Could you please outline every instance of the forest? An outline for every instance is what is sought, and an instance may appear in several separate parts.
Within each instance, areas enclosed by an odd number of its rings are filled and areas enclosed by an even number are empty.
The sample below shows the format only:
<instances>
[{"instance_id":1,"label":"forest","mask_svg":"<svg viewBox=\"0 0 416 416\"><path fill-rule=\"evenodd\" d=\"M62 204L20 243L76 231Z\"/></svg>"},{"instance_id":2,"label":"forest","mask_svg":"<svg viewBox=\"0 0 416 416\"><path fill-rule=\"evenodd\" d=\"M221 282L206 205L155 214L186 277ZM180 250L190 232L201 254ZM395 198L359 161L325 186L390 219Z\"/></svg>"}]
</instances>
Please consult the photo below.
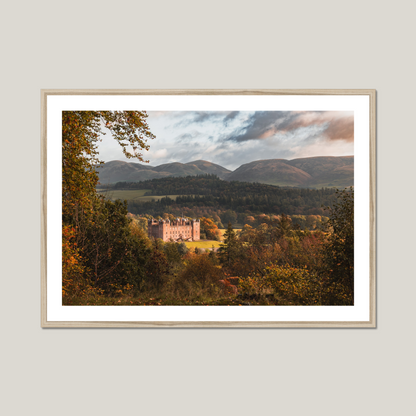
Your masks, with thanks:
<instances>
[{"instance_id":1,"label":"forest","mask_svg":"<svg viewBox=\"0 0 416 416\"><path fill-rule=\"evenodd\" d=\"M335 198L336 189L328 188L316 189L281 187L256 183L240 182L234 181L230 182L222 180L214 175L205 175L201 176L173 177L137 182L120 182L106 188L110 195L112 190L125 190L140 189L147 190L144 196L165 196L158 200L150 201L128 200L128 209L132 214L159 216L168 211L175 215L183 213L191 217L206 214L213 216L232 210L241 218L243 214L248 215L271 214L302 215L325 215L324 207L331 206ZM175 199L168 196L175 195Z\"/></svg>"},{"instance_id":2,"label":"forest","mask_svg":"<svg viewBox=\"0 0 416 416\"><path fill-rule=\"evenodd\" d=\"M97 146L103 126L110 130L115 140L119 142L126 157L134 157L143 161L143 153L149 146L148 142L155 139L147 125L145 112L127 111L120 112L64 111L63 115L62 216L62 297L64 305L331 305L353 305L354 299L354 188L336 191L328 190L289 189L249 183L225 183L216 177L170 178L149 181L145 185L152 195L177 194L175 204L170 204L168 197L154 203L155 211L147 210L147 203L142 203L143 210L136 212L124 201L108 199L96 191L98 177L95 169L100 163ZM220 206L222 217L207 210L201 217L201 236L209 240L220 240L219 249L189 249L185 243L149 238L147 234L147 219L157 215L166 218L174 215L172 208L195 210L208 206L211 200L213 208ZM242 228L237 232L232 226L238 219ZM287 207L304 207L304 211L290 211ZM131 144L133 151L127 150L126 141ZM129 185L143 187L143 183ZM225 228L223 234L219 233L219 228Z\"/></svg>"}]
</instances>

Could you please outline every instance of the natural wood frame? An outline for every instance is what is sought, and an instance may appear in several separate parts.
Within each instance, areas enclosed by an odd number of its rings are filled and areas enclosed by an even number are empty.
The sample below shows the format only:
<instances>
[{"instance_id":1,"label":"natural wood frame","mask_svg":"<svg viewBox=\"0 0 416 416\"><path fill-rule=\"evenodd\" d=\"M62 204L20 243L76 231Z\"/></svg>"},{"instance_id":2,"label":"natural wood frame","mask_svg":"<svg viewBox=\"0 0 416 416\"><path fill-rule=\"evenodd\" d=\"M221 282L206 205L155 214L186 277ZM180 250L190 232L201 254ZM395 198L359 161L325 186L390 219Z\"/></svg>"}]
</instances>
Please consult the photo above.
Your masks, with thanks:
<instances>
[{"instance_id":1,"label":"natural wood frame","mask_svg":"<svg viewBox=\"0 0 416 416\"><path fill-rule=\"evenodd\" d=\"M53 90L41 90L41 324L42 328L162 328L170 327L181 328L319 328L376 328L376 90L372 89L287 89L283 90L273 89L227 90L118 90L75 90L55 89ZM369 125L370 129L370 170L369 174L370 182L370 205L369 209L370 221L370 259L369 294L370 318L368 322L354 322L350 321L340 322L289 322L268 322L263 321L257 322L188 322L169 321L163 322L73 322L66 322L47 321L47 181L47 96L54 95L362 95L368 95L370 103Z\"/></svg>"}]
</instances>

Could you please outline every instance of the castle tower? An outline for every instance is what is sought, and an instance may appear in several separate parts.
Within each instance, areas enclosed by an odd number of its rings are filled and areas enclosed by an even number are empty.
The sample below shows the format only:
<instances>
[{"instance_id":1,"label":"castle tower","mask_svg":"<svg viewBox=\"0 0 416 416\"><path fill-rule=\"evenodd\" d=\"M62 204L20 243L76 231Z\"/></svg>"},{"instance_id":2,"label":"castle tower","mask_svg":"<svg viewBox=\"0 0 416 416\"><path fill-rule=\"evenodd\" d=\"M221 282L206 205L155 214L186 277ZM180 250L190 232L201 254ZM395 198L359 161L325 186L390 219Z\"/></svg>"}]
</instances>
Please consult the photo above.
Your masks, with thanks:
<instances>
[{"instance_id":1,"label":"castle tower","mask_svg":"<svg viewBox=\"0 0 416 416\"><path fill-rule=\"evenodd\" d=\"M168 230L169 226L165 220L162 220L161 225L160 223L161 232L161 236L162 240L167 241L168 239Z\"/></svg>"},{"instance_id":2,"label":"castle tower","mask_svg":"<svg viewBox=\"0 0 416 416\"><path fill-rule=\"evenodd\" d=\"M199 241L200 239L200 221L198 220L193 219L192 222L192 240L195 241Z\"/></svg>"}]
</instances>

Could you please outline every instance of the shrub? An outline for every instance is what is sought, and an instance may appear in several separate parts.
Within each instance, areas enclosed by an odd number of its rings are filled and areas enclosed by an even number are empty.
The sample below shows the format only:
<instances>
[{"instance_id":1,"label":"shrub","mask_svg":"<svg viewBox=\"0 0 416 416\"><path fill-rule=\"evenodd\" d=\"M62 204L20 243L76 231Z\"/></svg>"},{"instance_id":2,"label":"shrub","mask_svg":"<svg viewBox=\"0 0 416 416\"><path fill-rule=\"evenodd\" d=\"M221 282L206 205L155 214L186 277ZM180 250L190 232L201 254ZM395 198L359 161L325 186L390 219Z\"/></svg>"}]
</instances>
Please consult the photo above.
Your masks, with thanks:
<instances>
[{"instance_id":1,"label":"shrub","mask_svg":"<svg viewBox=\"0 0 416 416\"><path fill-rule=\"evenodd\" d=\"M205 253L197 255L190 253L187 256L186 265L184 269L177 278L175 284L177 290L183 293L190 293L198 291L207 295L213 295L219 292L218 288L219 280L223 279L224 275L220 267L215 265L209 254Z\"/></svg>"},{"instance_id":2,"label":"shrub","mask_svg":"<svg viewBox=\"0 0 416 416\"><path fill-rule=\"evenodd\" d=\"M276 265L265 268L262 274L258 273L252 276L240 279L239 284L240 291L243 296L272 297L272 303L280 305L321 305L321 292L319 280L315 274L308 271L307 268L295 268L288 266L281 267Z\"/></svg>"}]
</instances>

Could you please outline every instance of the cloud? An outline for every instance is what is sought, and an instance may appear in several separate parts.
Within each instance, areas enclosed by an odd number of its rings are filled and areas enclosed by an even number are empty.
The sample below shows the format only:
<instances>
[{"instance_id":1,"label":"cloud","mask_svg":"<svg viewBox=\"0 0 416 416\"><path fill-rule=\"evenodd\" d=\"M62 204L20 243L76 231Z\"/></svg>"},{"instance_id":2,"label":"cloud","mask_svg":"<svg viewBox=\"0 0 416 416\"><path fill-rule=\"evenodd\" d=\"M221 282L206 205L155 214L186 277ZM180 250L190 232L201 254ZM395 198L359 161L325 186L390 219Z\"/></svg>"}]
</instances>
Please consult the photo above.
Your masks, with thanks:
<instances>
[{"instance_id":1,"label":"cloud","mask_svg":"<svg viewBox=\"0 0 416 416\"><path fill-rule=\"evenodd\" d=\"M161 159L167 157L168 153L168 151L165 147L164 149L160 149L152 152L153 151L149 151L148 156L149 157L154 160L155 159Z\"/></svg>"},{"instance_id":2,"label":"cloud","mask_svg":"<svg viewBox=\"0 0 416 416\"><path fill-rule=\"evenodd\" d=\"M311 138L315 138L320 134L328 140L339 140L354 141L354 119L353 114L341 112L315 112L273 111L263 111L261 112L256 112L249 117L245 124L230 134L226 139L227 141L242 142L252 140L263 140L278 135L293 135L303 128L303 135L308 132L309 128Z\"/></svg>"},{"instance_id":3,"label":"cloud","mask_svg":"<svg viewBox=\"0 0 416 416\"><path fill-rule=\"evenodd\" d=\"M178 128L183 128L188 126L192 124L199 124L207 122L216 122L222 119L227 116L228 112L221 112L223 111L218 112L212 111L187 111L185 112L175 112L174 117L177 120L173 127Z\"/></svg>"},{"instance_id":4,"label":"cloud","mask_svg":"<svg viewBox=\"0 0 416 416\"><path fill-rule=\"evenodd\" d=\"M232 133L228 138L229 141L241 142L249 140L255 140L267 138L275 134L278 130L278 126L287 124L295 115L290 112L263 111L259 112L257 111L249 117L245 124L239 129Z\"/></svg>"},{"instance_id":5,"label":"cloud","mask_svg":"<svg viewBox=\"0 0 416 416\"><path fill-rule=\"evenodd\" d=\"M228 114L227 114L223 120L223 124L226 126L228 126L229 122L230 122L235 119L235 118L239 116L240 112L241 111L233 111Z\"/></svg>"},{"instance_id":6,"label":"cloud","mask_svg":"<svg viewBox=\"0 0 416 416\"><path fill-rule=\"evenodd\" d=\"M354 142L354 115L348 117L340 118L333 120L329 123L328 127L325 131L325 135L327 136L329 140L344 140L350 142Z\"/></svg>"},{"instance_id":7,"label":"cloud","mask_svg":"<svg viewBox=\"0 0 416 416\"><path fill-rule=\"evenodd\" d=\"M323 112L301 112L297 113L297 117L293 118L286 126L281 126L283 131L293 131L303 127L306 128L316 126L323 127L322 135L331 140L343 140L353 142L354 140L354 117L353 113L347 112L342 112L327 111Z\"/></svg>"},{"instance_id":8,"label":"cloud","mask_svg":"<svg viewBox=\"0 0 416 416\"><path fill-rule=\"evenodd\" d=\"M255 160L270 159L291 159L301 157L330 155L335 156L350 155L354 153L354 116L352 112L329 111L219 111L215 112L181 111L168 111L164 112L149 112L149 126L157 138L150 143L150 151L144 153L144 158L154 165L175 162L185 163L201 159L216 163L230 169L234 169L245 163ZM117 160L132 161L125 159L117 142L108 133L100 144L100 156L104 161Z\"/></svg>"},{"instance_id":9,"label":"cloud","mask_svg":"<svg viewBox=\"0 0 416 416\"><path fill-rule=\"evenodd\" d=\"M174 140L176 142L183 142L188 143L193 140L201 136L201 134L200 132L196 130L193 130L186 133L183 133L175 137Z\"/></svg>"}]
</instances>

